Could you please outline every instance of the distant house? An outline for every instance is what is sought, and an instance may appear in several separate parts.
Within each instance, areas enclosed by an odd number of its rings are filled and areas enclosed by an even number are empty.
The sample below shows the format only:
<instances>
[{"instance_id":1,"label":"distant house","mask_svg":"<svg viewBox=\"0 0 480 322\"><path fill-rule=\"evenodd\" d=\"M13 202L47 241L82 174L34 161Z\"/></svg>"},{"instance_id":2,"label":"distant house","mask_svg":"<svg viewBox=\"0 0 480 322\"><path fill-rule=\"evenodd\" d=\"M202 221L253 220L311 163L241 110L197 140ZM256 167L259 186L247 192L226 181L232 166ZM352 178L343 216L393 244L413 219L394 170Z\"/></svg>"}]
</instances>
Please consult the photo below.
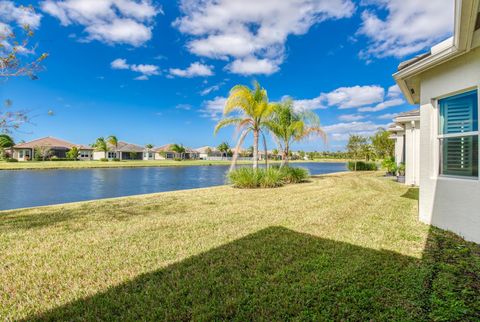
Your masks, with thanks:
<instances>
[{"instance_id":1,"label":"distant house","mask_svg":"<svg viewBox=\"0 0 480 322\"><path fill-rule=\"evenodd\" d=\"M222 152L220 152L217 148L209 146L205 146L201 147L194 150L198 153L198 158L203 160L207 160L210 157L222 157Z\"/></svg>"},{"instance_id":2,"label":"distant house","mask_svg":"<svg viewBox=\"0 0 480 322\"><path fill-rule=\"evenodd\" d=\"M35 150L43 150L47 156L47 158L66 158L68 152L75 146L79 151L78 159L83 160L91 160L93 156L93 148L87 146L76 144L52 137L46 137L15 145L13 148L13 158L14 158L20 161L26 161L34 159L35 155Z\"/></svg>"},{"instance_id":3,"label":"distant house","mask_svg":"<svg viewBox=\"0 0 480 322\"><path fill-rule=\"evenodd\" d=\"M199 152L187 147L185 147L185 153L183 153L183 155L172 150L173 144L167 144L154 149L153 150L155 153L155 159L158 160L162 160L181 159L179 158L188 159L198 159L199 157Z\"/></svg>"},{"instance_id":4,"label":"distant house","mask_svg":"<svg viewBox=\"0 0 480 322\"><path fill-rule=\"evenodd\" d=\"M108 148L108 152L106 154L102 151L94 151L93 158L95 160L99 160L103 158L111 159L128 160L153 160L153 151L147 151L147 149L141 146L121 141L115 146L109 143L107 144Z\"/></svg>"},{"instance_id":5,"label":"distant house","mask_svg":"<svg viewBox=\"0 0 480 322\"><path fill-rule=\"evenodd\" d=\"M394 119L394 124L387 129L392 133L391 138L395 140L395 158L397 165L404 164L405 166L405 184L410 185L419 185L420 169L420 112L417 108L416 110L398 114Z\"/></svg>"},{"instance_id":6,"label":"distant house","mask_svg":"<svg viewBox=\"0 0 480 322\"><path fill-rule=\"evenodd\" d=\"M400 64L398 70L393 76L408 102L420 105L419 183L420 187L419 204L419 217L421 221L455 232L466 239L480 243L480 213L479 140L480 34L480 9L478 0L456 0L455 7L454 31L452 37L434 46L426 53Z\"/></svg>"}]
</instances>

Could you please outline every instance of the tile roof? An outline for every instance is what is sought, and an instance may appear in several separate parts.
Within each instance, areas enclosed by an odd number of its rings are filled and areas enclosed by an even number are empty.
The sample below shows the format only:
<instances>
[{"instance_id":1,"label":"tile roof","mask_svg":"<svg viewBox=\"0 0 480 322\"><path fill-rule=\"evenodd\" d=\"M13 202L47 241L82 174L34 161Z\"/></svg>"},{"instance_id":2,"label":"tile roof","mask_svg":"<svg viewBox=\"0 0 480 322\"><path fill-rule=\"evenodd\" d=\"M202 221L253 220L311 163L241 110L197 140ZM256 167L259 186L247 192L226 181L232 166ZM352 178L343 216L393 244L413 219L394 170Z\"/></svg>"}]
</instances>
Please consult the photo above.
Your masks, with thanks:
<instances>
[{"instance_id":1,"label":"tile roof","mask_svg":"<svg viewBox=\"0 0 480 322\"><path fill-rule=\"evenodd\" d=\"M80 149L89 150L93 150L93 148L86 146L72 143L67 141L52 137L46 137L42 138L23 143L15 145L14 148L33 148L42 146L43 147L60 148L71 149L72 147L76 147Z\"/></svg>"},{"instance_id":2,"label":"tile roof","mask_svg":"<svg viewBox=\"0 0 480 322\"><path fill-rule=\"evenodd\" d=\"M406 111L408 112L399 113L395 118L407 117L411 117L420 116L420 110L418 109L414 109L416 110Z\"/></svg>"}]
</instances>

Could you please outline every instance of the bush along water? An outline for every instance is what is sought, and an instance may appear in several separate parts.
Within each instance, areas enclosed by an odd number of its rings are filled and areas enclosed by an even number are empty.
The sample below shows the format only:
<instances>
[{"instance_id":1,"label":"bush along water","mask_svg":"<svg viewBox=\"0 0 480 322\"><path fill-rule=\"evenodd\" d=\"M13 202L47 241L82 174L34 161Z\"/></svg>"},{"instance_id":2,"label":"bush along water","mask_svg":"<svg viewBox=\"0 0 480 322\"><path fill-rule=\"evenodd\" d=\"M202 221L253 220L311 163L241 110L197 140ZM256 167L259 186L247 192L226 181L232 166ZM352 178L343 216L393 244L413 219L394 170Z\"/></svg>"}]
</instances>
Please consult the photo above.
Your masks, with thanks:
<instances>
[{"instance_id":1,"label":"bush along water","mask_svg":"<svg viewBox=\"0 0 480 322\"><path fill-rule=\"evenodd\" d=\"M298 183L306 181L310 175L307 169L299 168L295 168L286 166L284 167L273 166L266 169L255 169L247 167L243 167L235 170L229 173L228 176L229 183L233 184L234 187L241 188L273 188L282 186L286 184Z\"/></svg>"},{"instance_id":2,"label":"bush along water","mask_svg":"<svg viewBox=\"0 0 480 322\"><path fill-rule=\"evenodd\" d=\"M357 161L352 161L348 162L348 169L351 171L376 171L378 170L378 166L377 163L373 162Z\"/></svg>"}]
</instances>

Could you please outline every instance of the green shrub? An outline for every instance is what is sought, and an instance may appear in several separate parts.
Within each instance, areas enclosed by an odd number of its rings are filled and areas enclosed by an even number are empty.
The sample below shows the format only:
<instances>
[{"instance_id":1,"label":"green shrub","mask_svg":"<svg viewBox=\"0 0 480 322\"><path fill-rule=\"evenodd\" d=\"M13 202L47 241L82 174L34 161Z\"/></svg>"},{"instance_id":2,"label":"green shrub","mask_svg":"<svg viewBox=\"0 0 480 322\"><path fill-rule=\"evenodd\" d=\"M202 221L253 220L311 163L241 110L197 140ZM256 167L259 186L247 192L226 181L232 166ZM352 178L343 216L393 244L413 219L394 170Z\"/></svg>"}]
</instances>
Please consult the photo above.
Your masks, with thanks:
<instances>
[{"instance_id":1,"label":"green shrub","mask_svg":"<svg viewBox=\"0 0 480 322\"><path fill-rule=\"evenodd\" d=\"M387 174L392 175L396 175L398 168L394 158L390 157L385 159L384 159L382 163L382 167L386 170Z\"/></svg>"},{"instance_id":2,"label":"green shrub","mask_svg":"<svg viewBox=\"0 0 480 322\"><path fill-rule=\"evenodd\" d=\"M308 171L302 168L284 167L281 168L276 165L265 169L259 169L255 170L249 167L243 167L233 171L228 174L228 180L234 187L241 188L272 188L279 187L285 184L304 182L310 175Z\"/></svg>"},{"instance_id":3,"label":"green shrub","mask_svg":"<svg viewBox=\"0 0 480 322\"><path fill-rule=\"evenodd\" d=\"M228 174L228 178L230 183L239 188L256 188L260 186L260 180L261 176L260 172L263 170L259 169L255 171L253 168L247 167L243 167L232 171Z\"/></svg>"},{"instance_id":4,"label":"green shrub","mask_svg":"<svg viewBox=\"0 0 480 322\"><path fill-rule=\"evenodd\" d=\"M281 186L284 184L284 180L283 173L281 170L273 168L268 168L266 169L261 169L256 171L259 175L259 184L261 188L273 188Z\"/></svg>"},{"instance_id":5,"label":"green shrub","mask_svg":"<svg viewBox=\"0 0 480 322\"><path fill-rule=\"evenodd\" d=\"M122 161L118 158L113 158L112 161L117 162L119 162Z\"/></svg>"},{"instance_id":6,"label":"green shrub","mask_svg":"<svg viewBox=\"0 0 480 322\"><path fill-rule=\"evenodd\" d=\"M398 167L398 175L401 176L405 176L405 163L401 163Z\"/></svg>"},{"instance_id":7,"label":"green shrub","mask_svg":"<svg viewBox=\"0 0 480 322\"><path fill-rule=\"evenodd\" d=\"M283 181L288 184L289 183L298 183L306 181L309 178L310 174L308 170L304 168L301 168L293 167L286 166L281 168L282 175L283 177Z\"/></svg>"},{"instance_id":8,"label":"green shrub","mask_svg":"<svg viewBox=\"0 0 480 322\"><path fill-rule=\"evenodd\" d=\"M60 161L76 161L76 159L68 158L53 158L53 157L49 160L51 161L55 161L53 162Z\"/></svg>"},{"instance_id":9,"label":"green shrub","mask_svg":"<svg viewBox=\"0 0 480 322\"><path fill-rule=\"evenodd\" d=\"M351 171L361 171L377 171L378 169L378 165L374 162L356 161L352 161L348 162L348 169ZM355 166L355 162L356 164L356 169Z\"/></svg>"},{"instance_id":10,"label":"green shrub","mask_svg":"<svg viewBox=\"0 0 480 322\"><path fill-rule=\"evenodd\" d=\"M110 161L106 158L100 158L100 161L103 162L107 162Z\"/></svg>"},{"instance_id":11,"label":"green shrub","mask_svg":"<svg viewBox=\"0 0 480 322\"><path fill-rule=\"evenodd\" d=\"M8 162L18 162L18 160L14 158L6 158L5 161Z\"/></svg>"},{"instance_id":12,"label":"green shrub","mask_svg":"<svg viewBox=\"0 0 480 322\"><path fill-rule=\"evenodd\" d=\"M174 158L174 161L182 161L182 159L180 158Z\"/></svg>"}]
</instances>

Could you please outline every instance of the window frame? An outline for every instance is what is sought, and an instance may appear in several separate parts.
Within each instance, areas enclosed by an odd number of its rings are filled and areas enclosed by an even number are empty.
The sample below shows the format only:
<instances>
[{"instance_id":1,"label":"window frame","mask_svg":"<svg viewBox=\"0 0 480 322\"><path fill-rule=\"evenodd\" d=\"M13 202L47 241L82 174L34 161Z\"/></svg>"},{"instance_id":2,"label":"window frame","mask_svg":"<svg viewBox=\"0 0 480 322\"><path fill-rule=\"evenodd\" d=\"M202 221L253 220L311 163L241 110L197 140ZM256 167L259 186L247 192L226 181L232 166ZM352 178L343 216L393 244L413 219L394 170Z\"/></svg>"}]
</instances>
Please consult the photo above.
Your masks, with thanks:
<instances>
[{"instance_id":1,"label":"window frame","mask_svg":"<svg viewBox=\"0 0 480 322\"><path fill-rule=\"evenodd\" d=\"M436 115L437 120L436 125L436 144L435 149L437 152L438 157L437 172L438 177L443 178L455 179L471 181L480 181L480 88L477 86L439 97L435 100L437 112ZM442 129L441 118L441 108L440 101L452 97L476 91L477 101L477 131L461 132L457 133L441 134ZM442 164L443 160L442 141L444 139L453 138L472 137L477 136L478 143L477 150L478 148L477 165L477 176L466 176L446 174L442 174Z\"/></svg>"}]
</instances>

